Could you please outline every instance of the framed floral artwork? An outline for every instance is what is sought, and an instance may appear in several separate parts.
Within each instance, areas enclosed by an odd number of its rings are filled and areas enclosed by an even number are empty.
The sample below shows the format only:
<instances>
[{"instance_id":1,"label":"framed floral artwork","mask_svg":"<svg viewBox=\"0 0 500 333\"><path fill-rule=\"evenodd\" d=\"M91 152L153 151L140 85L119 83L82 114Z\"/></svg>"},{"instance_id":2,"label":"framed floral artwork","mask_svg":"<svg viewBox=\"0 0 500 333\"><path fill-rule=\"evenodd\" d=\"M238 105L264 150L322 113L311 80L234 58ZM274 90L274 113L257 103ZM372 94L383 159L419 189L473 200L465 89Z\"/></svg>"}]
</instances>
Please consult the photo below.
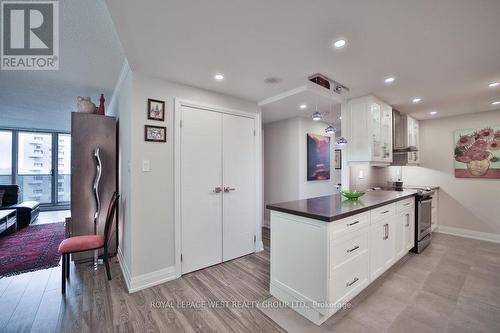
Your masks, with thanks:
<instances>
[{"instance_id":1,"label":"framed floral artwork","mask_svg":"<svg viewBox=\"0 0 500 333\"><path fill-rule=\"evenodd\" d=\"M160 121L164 121L165 119L165 102L160 100L150 99L148 99L148 119Z\"/></svg>"},{"instance_id":2,"label":"framed floral artwork","mask_svg":"<svg viewBox=\"0 0 500 333\"><path fill-rule=\"evenodd\" d=\"M476 129L462 129L454 131L454 137L455 147L454 152L455 178L489 178L500 179L500 125L498 126L487 127Z\"/></svg>"}]
</instances>

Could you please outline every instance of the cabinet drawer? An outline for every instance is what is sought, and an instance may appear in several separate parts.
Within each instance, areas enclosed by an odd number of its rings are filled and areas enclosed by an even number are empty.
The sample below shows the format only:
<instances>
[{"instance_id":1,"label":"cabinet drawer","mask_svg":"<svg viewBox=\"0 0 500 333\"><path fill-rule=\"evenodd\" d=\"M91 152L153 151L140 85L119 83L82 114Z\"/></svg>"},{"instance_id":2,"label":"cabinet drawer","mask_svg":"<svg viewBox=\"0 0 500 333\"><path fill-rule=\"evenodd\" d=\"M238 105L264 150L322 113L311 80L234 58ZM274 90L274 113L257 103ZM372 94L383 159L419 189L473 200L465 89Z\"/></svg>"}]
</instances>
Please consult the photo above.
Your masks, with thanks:
<instances>
[{"instance_id":1,"label":"cabinet drawer","mask_svg":"<svg viewBox=\"0 0 500 333\"><path fill-rule=\"evenodd\" d=\"M346 302L350 300L355 296L363 289L365 288L369 281L369 254L367 250L364 253L350 260L333 270L330 281L331 299L332 302Z\"/></svg>"},{"instance_id":2,"label":"cabinet drawer","mask_svg":"<svg viewBox=\"0 0 500 333\"><path fill-rule=\"evenodd\" d=\"M371 215L371 219L372 223L395 215L396 211L396 205L394 204L390 204L372 210L370 211Z\"/></svg>"},{"instance_id":3,"label":"cabinet drawer","mask_svg":"<svg viewBox=\"0 0 500 333\"><path fill-rule=\"evenodd\" d=\"M331 239L337 239L343 236L348 233L359 230L369 225L370 217L368 212L359 214L349 217L333 222L331 226Z\"/></svg>"},{"instance_id":4,"label":"cabinet drawer","mask_svg":"<svg viewBox=\"0 0 500 333\"><path fill-rule=\"evenodd\" d=\"M416 198L413 197L409 198L396 202L397 211L398 213L409 208L410 208L415 205L415 199Z\"/></svg>"},{"instance_id":5,"label":"cabinet drawer","mask_svg":"<svg viewBox=\"0 0 500 333\"><path fill-rule=\"evenodd\" d=\"M334 269L348 260L368 250L368 246L369 228L367 227L354 232L340 239L332 240L330 250L330 255L332 266L330 266Z\"/></svg>"}]
</instances>

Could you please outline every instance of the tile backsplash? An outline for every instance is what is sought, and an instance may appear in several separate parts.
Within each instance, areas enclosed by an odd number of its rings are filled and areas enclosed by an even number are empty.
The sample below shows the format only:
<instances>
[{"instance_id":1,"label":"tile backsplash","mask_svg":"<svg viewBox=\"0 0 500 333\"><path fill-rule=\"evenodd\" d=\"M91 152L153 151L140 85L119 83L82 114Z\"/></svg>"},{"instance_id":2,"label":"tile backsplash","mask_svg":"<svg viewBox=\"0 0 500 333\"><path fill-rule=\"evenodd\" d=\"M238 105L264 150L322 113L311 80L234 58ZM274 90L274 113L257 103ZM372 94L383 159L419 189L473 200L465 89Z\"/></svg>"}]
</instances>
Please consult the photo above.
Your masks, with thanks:
<instances>
[{"instance_id":1,"label":"tile backsplash","mask_svg":"<svg viewBox=\"0 0 500 333\"><path fill-rule=\"evenodd\" d=\"M363 191L369 188L376 187L380 186L383 187L387 186L387 182L392 182L398 180L399 176L401 173L401 167L381 167L365 166L360 165L356 166L350 166L350 190L359 190Z\"/></svg>"}]
</instances>

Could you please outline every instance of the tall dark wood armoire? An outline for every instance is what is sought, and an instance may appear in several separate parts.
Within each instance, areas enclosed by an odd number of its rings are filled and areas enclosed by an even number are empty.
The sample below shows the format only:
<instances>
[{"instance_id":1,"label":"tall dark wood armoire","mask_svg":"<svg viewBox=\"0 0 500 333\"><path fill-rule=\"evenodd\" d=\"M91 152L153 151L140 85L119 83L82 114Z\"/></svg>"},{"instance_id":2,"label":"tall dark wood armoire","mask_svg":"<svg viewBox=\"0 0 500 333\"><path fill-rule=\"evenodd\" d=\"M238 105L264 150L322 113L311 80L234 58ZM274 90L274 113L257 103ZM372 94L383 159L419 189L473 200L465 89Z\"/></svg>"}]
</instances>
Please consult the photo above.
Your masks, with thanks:
<instances>
[{"instance_id":1,"label":"tall dark wood armoire","mask_svg":"<svg viewBox=\"0 0 500 333\"><path fill-rule=\"evenodd\" d=\"M115 117L92 114L73 112L71 122L71 219L66 231L70 236L89 235L94 235L94 217L97 205L93 187L97 172L97 164L94 154L95 149L99 148L101 163L101 175L99 183L99 195L101 202L101 207L98 221L98 234L103 234L107 211L112 195L117 189L117 122ZM117 224L115 220L109 250L109 254L117 254ZM74 254L73 260L81 261L93 258L93 251Z\"/></svg>"}]
</instances>

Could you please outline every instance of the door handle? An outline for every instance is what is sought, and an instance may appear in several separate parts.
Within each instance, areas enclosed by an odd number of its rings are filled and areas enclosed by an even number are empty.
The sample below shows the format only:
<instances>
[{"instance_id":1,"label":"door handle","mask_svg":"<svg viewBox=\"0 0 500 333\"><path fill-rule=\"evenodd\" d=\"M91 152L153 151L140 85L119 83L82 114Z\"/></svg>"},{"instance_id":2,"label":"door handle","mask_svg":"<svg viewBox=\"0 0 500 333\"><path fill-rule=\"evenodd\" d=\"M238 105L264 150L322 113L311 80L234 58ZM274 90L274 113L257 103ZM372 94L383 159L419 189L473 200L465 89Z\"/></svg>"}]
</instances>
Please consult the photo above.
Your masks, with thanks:
<instances>
[{"instance_id":1,"label":"door handle","mask_svg":"<svg viewBox=\"0 0 500 333\"><path fill-rule=\"evenodd\" d=\"M221 193L222 192L222 188L220 187L215 187L213 191L215 193Z\"/></svg>"},{"instance_id":2,"label":"door handle","mask_svg":"<svg viewBox=\"0 0 500 333\"><path fill-rule=\"evenodd\" d=\"M237 189L229 187L224 187L224 192L227 193L232 192L230 191L234 191Z\"/></svg>"}]
</instances>

